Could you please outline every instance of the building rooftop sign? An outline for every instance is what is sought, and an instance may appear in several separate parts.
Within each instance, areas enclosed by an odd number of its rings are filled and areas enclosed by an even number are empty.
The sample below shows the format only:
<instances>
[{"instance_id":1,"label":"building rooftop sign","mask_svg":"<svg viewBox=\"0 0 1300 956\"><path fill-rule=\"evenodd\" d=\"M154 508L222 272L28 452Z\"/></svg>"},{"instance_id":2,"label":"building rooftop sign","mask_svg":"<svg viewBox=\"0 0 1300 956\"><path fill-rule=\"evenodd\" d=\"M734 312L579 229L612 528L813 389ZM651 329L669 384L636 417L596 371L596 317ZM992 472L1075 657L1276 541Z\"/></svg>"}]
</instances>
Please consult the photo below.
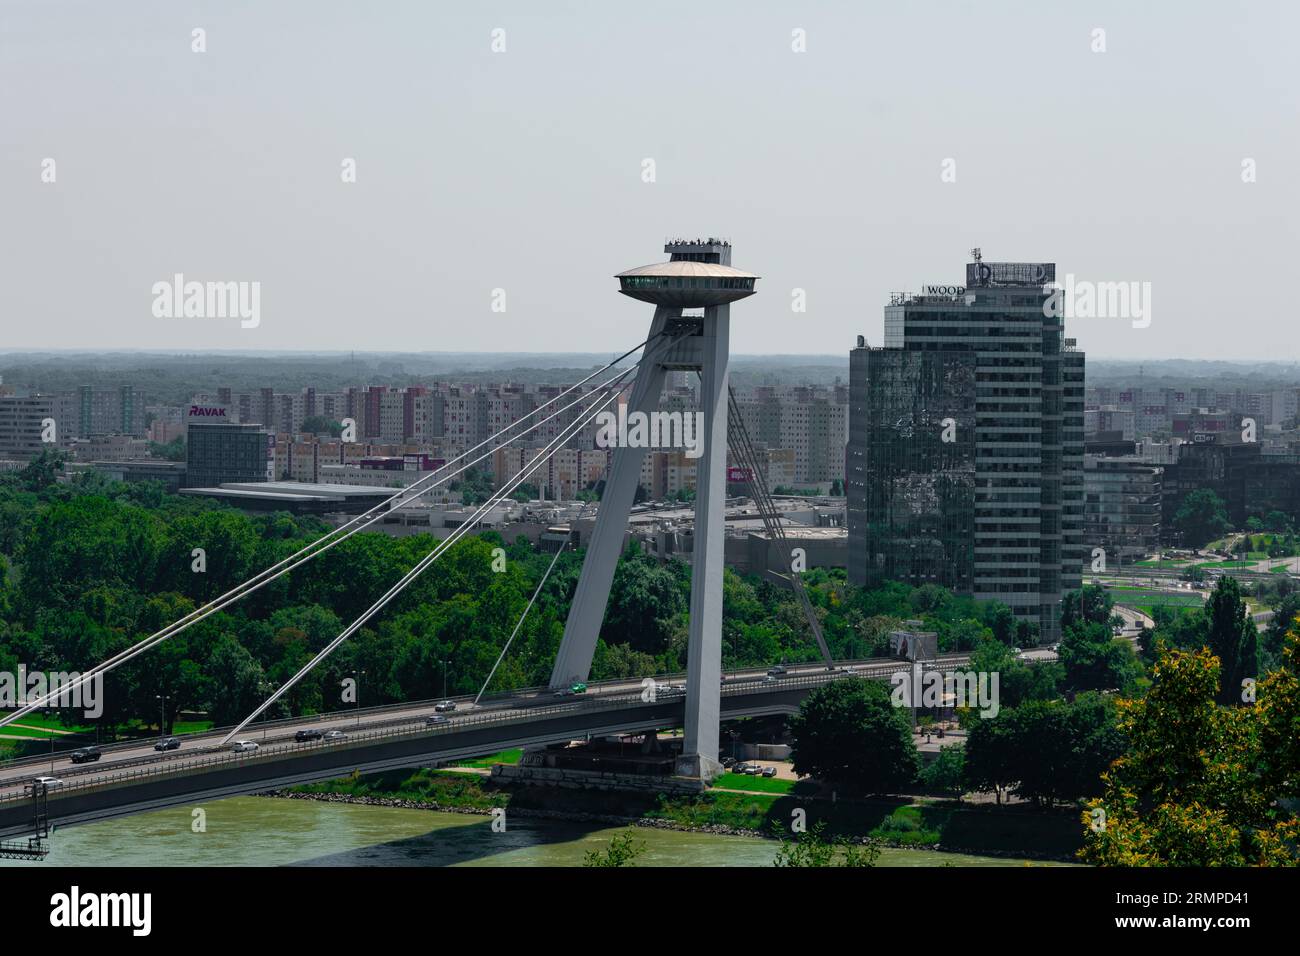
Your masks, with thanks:
<instances>
[{"instance_id":1,"label":"building rooftop sign","mask_svg":"<svg viewBox=\"0 0 1300 956\"><path fill-rule=\"evenodd\" d=\"M1034 263L984 262L980 261L966 264L966 284L967 288L980 287L1040 287L1046 284L1055 282L1055 263Z\"/></svg>"},{"instance_id":2,"label":"building rooftop sign","mask_svg":"<svg viewBox=\"0 0 1300 956\"><path fill-rule=\"evenodd\" d=\"M188 408L187 420L201 422L229 422L227 406L215 405L203 405L193 404Z\"/></svg>"}]
</instances>

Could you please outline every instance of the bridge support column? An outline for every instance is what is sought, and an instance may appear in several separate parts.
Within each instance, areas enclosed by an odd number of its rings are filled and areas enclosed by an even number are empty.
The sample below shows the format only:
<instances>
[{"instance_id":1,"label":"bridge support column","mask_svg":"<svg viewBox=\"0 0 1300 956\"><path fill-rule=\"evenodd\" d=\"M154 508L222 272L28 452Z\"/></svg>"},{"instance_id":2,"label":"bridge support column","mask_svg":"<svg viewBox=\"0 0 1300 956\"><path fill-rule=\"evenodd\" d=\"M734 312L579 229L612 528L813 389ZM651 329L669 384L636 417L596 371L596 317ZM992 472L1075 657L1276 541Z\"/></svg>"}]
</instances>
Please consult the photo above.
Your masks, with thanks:
<instances>
[{"instance_id":1,"label":"bridge support column","mask_svg":"<svg viewBox=\"0 0 1300 956\"><path fill-rule=\"evenodd\" d=\"M618 447L612 450L612 462L601 498L593 531L586 547L586 554L549 685L553 689L567 687L573 682L587 680L608 601L610 587L621 551L646 449L642 447ZM639 411L648 413L659 407L667 370L649 353L661 351L659 342L649 345L637 373L628 402L628 412ZM649 334L654 337L663 331L669 318L680 315L681 309L658 307Z\"/></svg>"},{"instance_id":2,"label":"bridge support column","mask_svg":"<svg viewBox=\"0 0 1300 956\"><path fill-rule=\"evenodd\" d=\"M703 325L700 401L704 428L702 456L698 459L694 522L687 686L683 749L677 763L676 774L711 781L722 769L718 759L720 724L721 640L725 533L725 482L726 478L729 329L729 305L707 307Z\"/></svg>"}]
</instances>

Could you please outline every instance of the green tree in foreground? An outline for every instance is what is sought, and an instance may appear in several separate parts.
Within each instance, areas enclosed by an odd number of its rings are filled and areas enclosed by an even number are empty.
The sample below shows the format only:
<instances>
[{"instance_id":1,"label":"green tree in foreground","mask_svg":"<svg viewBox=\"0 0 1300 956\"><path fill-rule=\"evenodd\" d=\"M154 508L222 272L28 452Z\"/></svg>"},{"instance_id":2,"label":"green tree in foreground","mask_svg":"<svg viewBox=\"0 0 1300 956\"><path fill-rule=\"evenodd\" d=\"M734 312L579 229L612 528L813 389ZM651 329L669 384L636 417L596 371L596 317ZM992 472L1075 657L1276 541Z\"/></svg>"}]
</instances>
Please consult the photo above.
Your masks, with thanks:
<instances>
[{"instance_id":1,"label":"green tree in foreground","mask_svg":"<svg viewBox=\"0 0 1300 956\"><path fill-rule=\"evenodd\" d=\"M621 867L633 865L633 861L646 850L646 842L634 839L632 830L615 835L605 849L589 851L585 856L584 867Z\"/></svg>"},{"instance_id":2,"label":"green tree in foreground","mask_svg":"<svg viewBox=\"0 0 1300 956\"><path fill-rule=\"evenodd\" d=\"M1219 662L1209 650L1175 651L1158 648L1153 687L1143 699L1118 701L1120 730L1129 738L1129 748L1103 777L1103 797L1090 802L1084 815L1085 843L1079 857L1092 864L1118 866L1189 866L1300 865L1300 820L1296 815L1296 795L1300 790L1300 641L1293 630L1287 641L1282 667L1257 684L1254 704L1226 708L1215 703L1220 691Z\"/></svg>"},{"instance_id":3,"label":"green tree in foreground","mask_svg":"<svg viewBox=\"0 0 1300 956\"><path fill-rule=\"evenodd\" d=\"M774 824L774 833L780 840L781 844L774 861L775 867L872 867L881 851L877 842L855 843L841 836L831 839L825 837L825 821L819 821L808 831L789 839L778 824Z\"/></svg>"}]
</instances>

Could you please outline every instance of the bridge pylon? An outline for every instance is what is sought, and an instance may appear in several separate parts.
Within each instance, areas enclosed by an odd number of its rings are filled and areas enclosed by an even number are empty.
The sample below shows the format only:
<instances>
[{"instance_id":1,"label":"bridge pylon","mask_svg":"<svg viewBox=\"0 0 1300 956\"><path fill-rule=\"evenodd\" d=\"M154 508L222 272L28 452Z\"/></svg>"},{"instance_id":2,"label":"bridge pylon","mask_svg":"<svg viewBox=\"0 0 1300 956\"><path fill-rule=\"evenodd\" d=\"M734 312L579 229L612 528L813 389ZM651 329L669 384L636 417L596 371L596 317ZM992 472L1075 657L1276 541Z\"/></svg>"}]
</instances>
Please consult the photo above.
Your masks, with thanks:
<instances>
[{"instance_id":1,"label":"bridge pylon","mask_svg":"<svg viewBox=\"0 0 1300 956\"><path fill-rule=\"evenodd\" d=\"M683 750L675 770L680 775L709 781L719 772L718 751L720 725L721 641L730 302L753 294L757 276L731 267L731 243L713 238L669 241L664 247L671 260L619 273L621 293L656 305L650 328L651 339L627 401L626 416L620 415L609 473L549 686L557 689L587 679L648 444L674 449L677 437L688 455L698 456L692 559L692 580ZM689 422L685 413L674 437L675 420L660 413L659 405L667 372L690 369L700 373L700 406L697 418ZM640 442L634 440L636 419L650 423ZM661 335L671 336L672 345L654 352ZM663 428L669 428L669 442L664 442Z\"/></svg>"}]
</instances>

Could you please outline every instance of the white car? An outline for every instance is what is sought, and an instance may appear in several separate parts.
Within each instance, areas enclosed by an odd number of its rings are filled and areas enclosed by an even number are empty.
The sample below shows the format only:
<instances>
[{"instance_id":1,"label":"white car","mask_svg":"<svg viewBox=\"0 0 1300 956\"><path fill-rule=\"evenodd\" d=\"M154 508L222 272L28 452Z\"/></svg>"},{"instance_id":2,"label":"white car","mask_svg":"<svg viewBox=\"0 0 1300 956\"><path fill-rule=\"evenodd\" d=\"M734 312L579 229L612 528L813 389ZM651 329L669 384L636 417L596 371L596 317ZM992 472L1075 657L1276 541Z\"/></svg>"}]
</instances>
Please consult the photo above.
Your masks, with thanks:
<instances>
[{"instance_id":1,"label":"white car","mask_svg":"<svg viewBox=\"0 0 1300 956\"><path fill-rule=\"evenodd\" d=\"M257 742L245 740L241 740L235 742L232 746L232 752L237 753L246 753L255 752L260 748Z\"/></svg>"},{"instance_id":2,"label":"white car","mask_svg":"<svg viewBox=\"0 0 1300 956\"><path fill-rule=\"evenodd\" d=\"M64 781L59 778L51 776L40 776L33 779L31 786L33 788L53 789L64 785Z\"/></svg>"},{"instance_id":3,"label":"white car","mask_svg":"<svg viewBox=\"0 0 1300 956\"><path fill-rule=\"evenodd\" d=\"M337 742L347 739L347 734L341 731L335 730L331 730L324 735L323 740L326 742Z\"/></svg>"}]
</instances>

